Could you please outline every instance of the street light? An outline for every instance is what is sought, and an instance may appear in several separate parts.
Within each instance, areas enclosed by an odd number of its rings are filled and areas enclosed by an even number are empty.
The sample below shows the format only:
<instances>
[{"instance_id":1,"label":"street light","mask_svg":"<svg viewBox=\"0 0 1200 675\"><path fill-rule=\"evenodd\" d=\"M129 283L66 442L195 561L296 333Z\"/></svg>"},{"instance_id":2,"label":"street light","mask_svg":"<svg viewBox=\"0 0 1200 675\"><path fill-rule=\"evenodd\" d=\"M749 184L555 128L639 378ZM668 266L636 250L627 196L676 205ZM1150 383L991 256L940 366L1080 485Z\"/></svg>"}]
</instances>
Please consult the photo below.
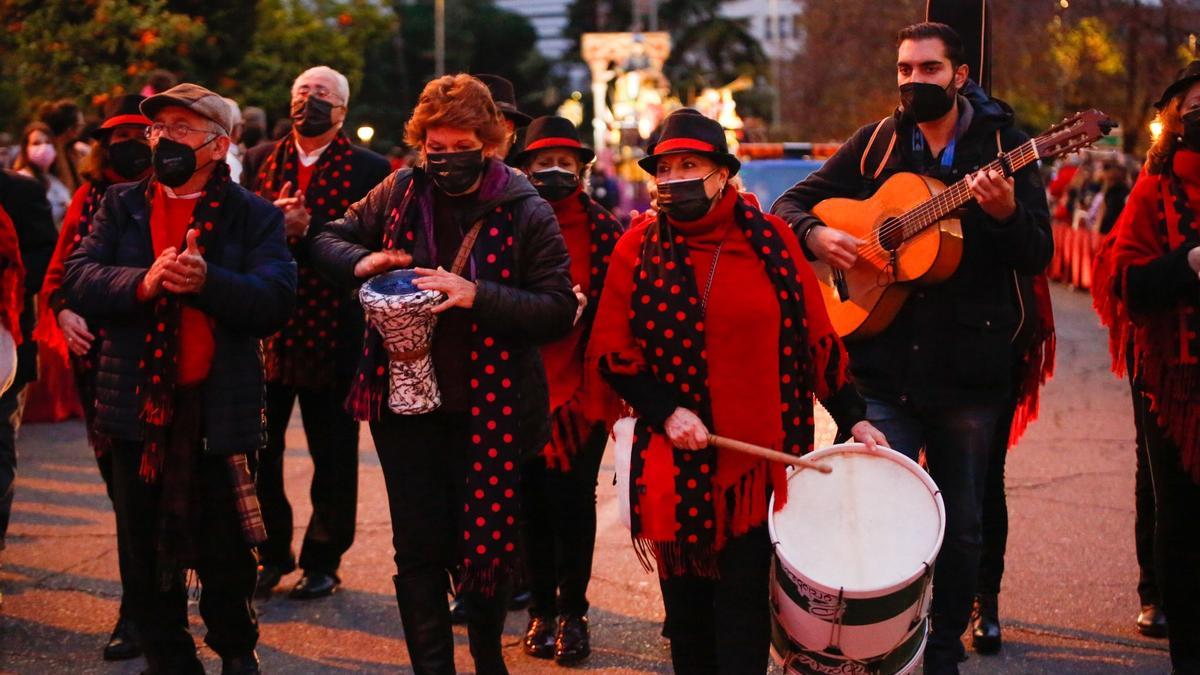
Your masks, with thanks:
<instances>
[{"instance_id":1,"label":"street light","mask_svg":"<svg viewBox=\"0 0 1200 675\"><path fill-rule=\"evenodd\" d=\"M359 140L364 144L369 144L375 133L375 129L368 125L363 125L356 130L356 134Z\"/></svg>"}]
</instances>

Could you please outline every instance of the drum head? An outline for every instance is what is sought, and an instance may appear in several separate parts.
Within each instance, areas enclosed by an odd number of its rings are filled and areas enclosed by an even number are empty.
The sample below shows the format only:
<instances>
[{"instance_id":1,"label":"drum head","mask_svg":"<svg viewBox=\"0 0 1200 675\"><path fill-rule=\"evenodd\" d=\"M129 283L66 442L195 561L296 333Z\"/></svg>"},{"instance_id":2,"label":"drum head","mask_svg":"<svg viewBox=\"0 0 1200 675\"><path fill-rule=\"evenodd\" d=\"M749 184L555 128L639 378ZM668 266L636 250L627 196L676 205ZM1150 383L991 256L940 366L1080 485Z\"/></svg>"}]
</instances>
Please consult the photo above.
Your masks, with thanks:
<instances>
[{"instance_id":1,"label":"drum head","mask_svg":"<svg viewBox=\"0 0 1200 675\"><path fill-rule=\"evenodd\" d=\"M789 477L788 502L782 510L771 513L771 531L778 555L789 567L802 573L805 578L829 589L864 592L888 590L908 582L930 565L940 547L944 526L944 509L934 483L917 464L890 449L870 452L856 443L813 452L808 458L830 465L833 472L826 474L811 470L793 471Z\"/></svg>"},{"instance_id":2,"label":"drum head","mask_svg":"<svg viewBox=\"0 0 1200 675\"><path fill-rule=\"evenodd\" d=\"M404 295L422 292L413 283L417 277L416 271L409 269L394 270L375 276L365 284L372 292L386 296Z\"/></svg>"}]
</instances>

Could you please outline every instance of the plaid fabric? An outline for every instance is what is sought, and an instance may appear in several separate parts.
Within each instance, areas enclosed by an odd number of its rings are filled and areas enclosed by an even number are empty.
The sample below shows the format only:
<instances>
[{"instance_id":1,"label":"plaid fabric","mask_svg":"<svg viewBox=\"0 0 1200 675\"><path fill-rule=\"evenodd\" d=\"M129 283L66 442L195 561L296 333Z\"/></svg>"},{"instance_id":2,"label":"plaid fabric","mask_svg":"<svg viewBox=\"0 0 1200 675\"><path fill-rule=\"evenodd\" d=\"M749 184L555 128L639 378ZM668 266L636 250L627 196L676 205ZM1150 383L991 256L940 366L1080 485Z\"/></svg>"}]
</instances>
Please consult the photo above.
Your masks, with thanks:
<instances>
[{"instance_id":1,"label":"plaid fabric","mask_svg":"<svg viewBox=\"0 0 1200 675\"><path fill-rule=\"evenodd\" d=\"M255 546L268 540L253 477L250 472L246 455L239 454L226 457L238 520L246 543L251 546Z\"/></svg>"}]
</instances>

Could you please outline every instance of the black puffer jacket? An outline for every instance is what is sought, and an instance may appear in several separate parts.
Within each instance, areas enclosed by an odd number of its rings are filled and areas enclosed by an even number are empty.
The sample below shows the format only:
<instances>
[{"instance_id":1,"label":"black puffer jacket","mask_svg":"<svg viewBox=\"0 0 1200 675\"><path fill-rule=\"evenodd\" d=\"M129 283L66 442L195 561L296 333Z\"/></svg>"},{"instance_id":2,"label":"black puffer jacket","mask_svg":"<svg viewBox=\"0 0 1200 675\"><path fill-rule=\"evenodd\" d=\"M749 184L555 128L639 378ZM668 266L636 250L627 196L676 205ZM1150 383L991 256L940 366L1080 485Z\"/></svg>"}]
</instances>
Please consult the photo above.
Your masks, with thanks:
<instances>
[{"instance_id":1,"label":"black puffer jacket","mask_svg":"<svg viewBox=\"0 0 1200 675\"><path fill-rule=\"evenodd\" d=\"M233 183L221 198L220 214L213 230L214 240L206 245L207 281L202 291L188 301L211 318L215 347L209 378L204 383L204 430L207 452L221 455L255 452L262 444L264 404L263 368L259 340L281 329L294 308L297 272L284 238L283 215L275 206ZM107 192L89 233L67 260L63 286L70 304L97 325L99 346L96 380L97 432L119 439L137 441L143 436L138 389L145 375L138 362L143 358L152 315L151 304L139 301L135 292L155 258L151 237L146 195L146 181L113 186Z\"/></svg>"},{"instance_id":2,"label":"black puffer jacket","mask_svg":"<svg viewBox=\"0 0 1200 675\"><path fill-rule=\"evenodd\" d=\"M577 303L571 288L568 253L552 209L521 173L511 170L502 198L492 203L480 203L480 215L503 203L512 207L514 226L514 277L510 286L480 279L472 312L475 320L522 345L513 352L515 368L520 373L516 392L520 427L519 441L524 452L539 450L549 441L548 411L548 388L544 369L537 346L557 339L571 330ZM363 281L354 276L354 267L361 258L382 248L382 232L391 211L399 206L412 176L412 169L397 171L368 194L366 198L350 207L343 219L329 223L313 242L310 253L317 268L330 278L351 288ZM418 228L413 256L415 266L435 267L422 228Z\"/></svg>"},{"instance_id":3,"label":"black puffer jacket","mask_svg":"<svg viewBox=\"0 0 1200 675\"><path fill-rule=\"evenodd\" d=\"M1026 317L1016 289L1020 276L1041 273L1050 260L1053 249L1045 191L1035 163L1015 173L1016 212L1003 223L988 217L974 201L966 207L962 222L964 240L962 259L955 273L943 283L914 291L887 330L877 336L847 341L855 380L864 393L895 401L936 406L1003 403L1011 400L1015 357L1012 343ZM915 172L952 184L995 159L998 153L997 141L1007 152L1029 139L1015 127L1012 109L972 84L964 88L959 104L971 106L971 122L957 143L951 168L943 169L927 149L914 150L914 123L897 115L895 149L877 181L860 175L860 161L877 124L862 126L819 170L787 191L771 208L801 234L816 218L810 212L821 201L834 197L866 198L885 180L897 172Z\"/></svg>"}]
</instances>

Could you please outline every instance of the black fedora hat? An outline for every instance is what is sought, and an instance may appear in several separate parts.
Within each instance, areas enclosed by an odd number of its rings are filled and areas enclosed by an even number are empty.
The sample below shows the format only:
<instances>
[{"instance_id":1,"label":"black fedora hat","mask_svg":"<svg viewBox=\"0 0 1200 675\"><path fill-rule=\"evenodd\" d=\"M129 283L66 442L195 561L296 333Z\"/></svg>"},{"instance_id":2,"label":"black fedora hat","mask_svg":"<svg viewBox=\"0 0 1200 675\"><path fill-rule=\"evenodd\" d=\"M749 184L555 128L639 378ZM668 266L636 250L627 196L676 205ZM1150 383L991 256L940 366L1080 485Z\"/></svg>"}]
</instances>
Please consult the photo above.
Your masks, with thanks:
<instances>
[{"instance_id":1,"label":"black fedora hat","mask_svg":"<svg viewBox=\"0 0 1200 675\"><path fill-rule=\"evenodd\" d=\"M146 97L136 94L130 94L117 97L109 101L105 108L103 121L98 129L92 134L96 137L105 138L116 126L127 125L137 125L148 126L153 122L140 111L140 104Z\"/></svg>"},{"instance_id":2,"label":"black fedora hat","mask_svg":"<svg viewBox=\"0 0 1200 675\"><path fill-rule=\"evenodd\" d=\"M517 109L515 91L512 82L501 76L489 74L478 74L473 76L487 86L498 109L518 127L526 126L533 120L530 116Z\"/></svg>"},{"instance_id":3,"label":"black fedora hat","mask_svg":"<svg viewBox=\"0 0 1200 675\"><path fill-rule=\"evenodd\" d=\"M729 168L731 177L737 174L740 168L740 161L729 152L724 128L716 121L706 117L694 110L685 108L673 112L663 121L661 134L650 151L650 155L638 161L639 166L652 175L656 172L658 159L665 155L691 153L706 156L719 164Z\"/></svg>"},{"instance_id":4,"label":"black fedora hat","mask_svg":"<svg viewBox=\"0 0 1200 675\"><path fill-rule=\"evenodd\" d=\"M524 165L534 153L540 150L552 148L566 148L576 152L582 164L586 165L594 159L595 152L581 143L576 127L570 120L557 116L543 116L533 120L525 130L524 146L514 159L517 165Z\"/></svg>"},{"instance_id":5,"label":"black fedora hat","mask_svg":"<svg viewBox=\"0 0 1200 675\"><path fill-rule=\"evenodd\" d=\"M1174 96L1185 90L1195 83L1200 81L1200 60L1195 60L1182 69L1177 73L1175 81L1165 90L1159 100L1155 103L1155 107L1160 110L1164 108Z\"/></svg>"}]
</instances>

